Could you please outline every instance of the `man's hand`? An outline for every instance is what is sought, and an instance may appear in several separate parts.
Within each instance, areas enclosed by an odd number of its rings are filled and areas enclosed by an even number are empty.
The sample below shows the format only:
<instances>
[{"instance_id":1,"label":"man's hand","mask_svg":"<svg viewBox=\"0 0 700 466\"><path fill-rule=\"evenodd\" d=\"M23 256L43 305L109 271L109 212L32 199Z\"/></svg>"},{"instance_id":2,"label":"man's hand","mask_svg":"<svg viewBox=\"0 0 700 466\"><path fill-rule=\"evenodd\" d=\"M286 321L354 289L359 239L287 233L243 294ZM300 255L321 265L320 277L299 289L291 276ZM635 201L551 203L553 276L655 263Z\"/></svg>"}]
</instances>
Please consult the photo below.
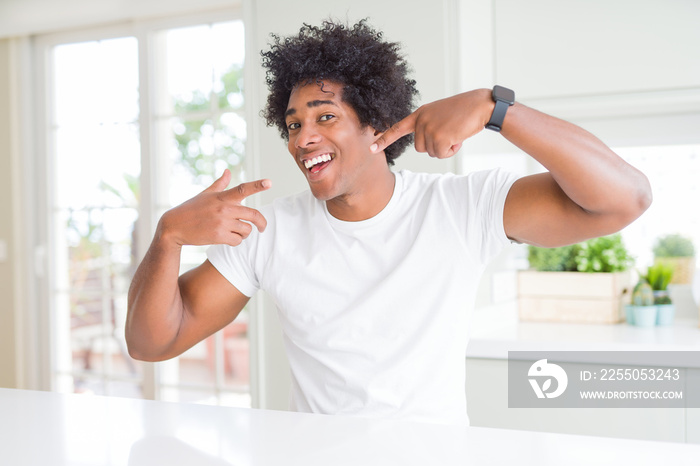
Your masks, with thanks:
<instances>
[{"instance_id":1,"label":"man's hand","mask_svg":"<svg viewBox=\"0 0 700 466\"><path fill-rule=\"evenodd\" d=\"M485 126L489 119L494 107L494 103L491 97L491 91L487 89L480 89L460 94L424 105L408 116L391 127L378 138L370 148L373 153L380 152L400 138L411 133L415 133L415 149L419 152L427 152L431 157L446 158L453 156L461 147L463 141L481 131Z\"/></svg>"},{"instance_id":2,"label":"man's hand","mask_svg":"<svg viewBox=\"0 0 700 466\"><path fill-rule=\"evenodd\" d=\"M233 246L239 245L251 232L253 224L262 232L266 228L267 221L259 211L242 205L243 200L247 197L270 188L271 184L270 180L260 180L244 183L236 187L226 190L231 178L230 170L225 170L221 177L205 190L193 198L165 213L159 222L157 235L178 246L191 245L227 244Z\"/></svg>"}]
</instances>

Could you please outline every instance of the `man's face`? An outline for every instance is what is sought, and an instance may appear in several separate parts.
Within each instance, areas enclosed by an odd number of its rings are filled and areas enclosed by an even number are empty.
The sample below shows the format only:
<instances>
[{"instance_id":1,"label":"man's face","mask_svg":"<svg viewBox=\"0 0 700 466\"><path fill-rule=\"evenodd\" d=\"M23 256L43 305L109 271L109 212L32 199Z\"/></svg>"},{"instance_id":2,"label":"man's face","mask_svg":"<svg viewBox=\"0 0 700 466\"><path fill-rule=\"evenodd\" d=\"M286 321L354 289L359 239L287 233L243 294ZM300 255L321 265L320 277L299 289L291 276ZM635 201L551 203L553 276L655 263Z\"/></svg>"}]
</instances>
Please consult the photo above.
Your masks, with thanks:
<instances>
[{"instance_id":1,"label":"man's face","mask_svg":"<svg viewBox=\"0 0 700 466\"><path fill-rule=\"evenodd\" d=\"M367 190L366 184L371 181L373 171L377 170L378 162L386 167L386 160L383 154L372 154L368 149L376 138L374 130L370 126L362 127L356 113L352 107L342 101L342 85L332 81L324 81L298 85L291 93L286 114L286 121L289 137L288 149L307 179L312 192L317 199L325 201L352 196Z\"/></svg>"}]
</instances>

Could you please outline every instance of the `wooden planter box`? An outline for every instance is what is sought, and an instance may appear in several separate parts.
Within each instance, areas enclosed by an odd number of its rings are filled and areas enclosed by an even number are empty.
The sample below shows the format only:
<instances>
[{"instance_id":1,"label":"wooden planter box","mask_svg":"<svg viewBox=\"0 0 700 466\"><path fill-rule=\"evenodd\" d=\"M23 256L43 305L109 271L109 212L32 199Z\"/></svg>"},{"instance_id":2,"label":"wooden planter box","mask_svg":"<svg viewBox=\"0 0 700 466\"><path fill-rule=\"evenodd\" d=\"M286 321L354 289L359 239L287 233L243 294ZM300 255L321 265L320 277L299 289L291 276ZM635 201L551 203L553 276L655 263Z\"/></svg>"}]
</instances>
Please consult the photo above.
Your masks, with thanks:
<instances>
[{"instance_id":1,"label":"wooden planter box","mask_svg":"<svg viewBox=\"0 0 700 466\"><path fill-rule=\"evenodd\" d=\"M612 324L623 321L625 317L624 306L631 301L632 281L631 272L601 273L558 272L540 272L527 270L518 272L518 313L521 321Z\"/></svg>"}]
</instances>

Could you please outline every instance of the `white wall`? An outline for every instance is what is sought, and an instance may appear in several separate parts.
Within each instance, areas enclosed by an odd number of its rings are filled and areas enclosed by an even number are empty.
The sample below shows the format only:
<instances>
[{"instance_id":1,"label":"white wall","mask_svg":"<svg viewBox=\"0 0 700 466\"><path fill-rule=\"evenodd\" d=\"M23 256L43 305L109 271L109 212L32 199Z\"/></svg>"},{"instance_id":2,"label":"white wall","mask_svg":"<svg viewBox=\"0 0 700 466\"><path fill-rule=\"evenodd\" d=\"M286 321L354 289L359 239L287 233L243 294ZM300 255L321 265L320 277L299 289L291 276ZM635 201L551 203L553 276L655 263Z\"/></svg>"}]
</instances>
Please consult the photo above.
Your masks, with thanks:
<instances>
[{"instance_id":1,"label":"white wall","mask_svg":"<svg viewBox=\"0 0 700 466\"><path fill-rule=\"evenodd\" d=\"M468 26L462 44L463 88L488 85L488 79L514 89L517 100L543 111L579 124L612 146L694 143L700 142L700 64L697 46L700 42L700 3L692 0L588 0L584 2L572 0L461 0L461 24ZM485 153L509 150L503 139L478 137L464 148L468 151Z\"/></svg>"},{"instance_id":2,"label":"white wall","mask_svg":"<svg viewBox=\"0 0 700 466\"><path fill-rule=\"evenodd\" d=\"M496 74L502 81L517 83L521 97L528 99L581 96L623 94L697 87L700 79L700 62L697 58L697 46L700 42L700 30L697 26L700 18L700 2L682 0L652 1L626 0L588 0L584 2L553 0L495 0L496 32L495 36Z\"/></svg>"}]
</instances>

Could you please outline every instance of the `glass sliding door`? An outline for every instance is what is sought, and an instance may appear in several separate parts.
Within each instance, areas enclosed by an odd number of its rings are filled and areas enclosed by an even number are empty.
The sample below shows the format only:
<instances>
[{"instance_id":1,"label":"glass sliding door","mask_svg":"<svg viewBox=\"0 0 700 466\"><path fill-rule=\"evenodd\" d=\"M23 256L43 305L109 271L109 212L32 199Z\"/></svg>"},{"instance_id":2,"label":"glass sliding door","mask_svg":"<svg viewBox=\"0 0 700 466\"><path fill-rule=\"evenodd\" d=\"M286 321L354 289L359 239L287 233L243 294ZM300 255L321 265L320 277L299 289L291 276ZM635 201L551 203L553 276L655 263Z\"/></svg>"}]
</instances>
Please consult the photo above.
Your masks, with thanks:
<instances>
[{"instance_id":1,"label":"glass sliding door","mask_svg":"<svg viewBox=\"0 0 700 466\"><path fill-rule=\"evenodd\" d=\"M166 26L141 24L136 33L101 38L99 29L91 39L77 41L54 36L47 43L47 162L49 193L44 205L49 217L49 272L46 321L50 329L51 384L58 391L153 398L250 407L249 350L246 309L232 324L173 360L152 365L130 359L124 338L128 286L161 213L202 191L228 167L234 174L232 185L244 180L246 129L243 86L244 32L242 20L221 20L215 22ZM181 273L205 261L205 247L184 247Z\"/></svg>"}]
</instances>

